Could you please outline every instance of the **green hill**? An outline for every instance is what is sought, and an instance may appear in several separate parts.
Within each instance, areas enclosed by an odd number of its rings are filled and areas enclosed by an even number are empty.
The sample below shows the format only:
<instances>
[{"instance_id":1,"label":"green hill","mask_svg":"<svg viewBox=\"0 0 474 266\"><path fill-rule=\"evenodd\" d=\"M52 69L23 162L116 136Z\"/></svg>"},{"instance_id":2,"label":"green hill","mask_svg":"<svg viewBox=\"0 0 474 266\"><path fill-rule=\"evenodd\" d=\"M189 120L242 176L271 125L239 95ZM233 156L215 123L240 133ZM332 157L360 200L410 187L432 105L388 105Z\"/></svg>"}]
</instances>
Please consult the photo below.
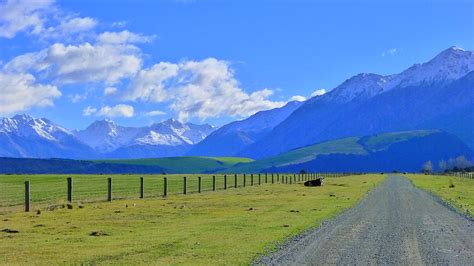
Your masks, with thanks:
<instances>
[{"instance_id":1,"label":"green hill","mask_svg":"<svg viewBox=\"0 0 474 266\"><path fill-rule=\"evenodd\" d=\"M110 164L131 165L150 167L150 166L162 168L164 172L169 173L209 173L214 172L228 168L240 163L246 163L253 162L253 159L234 157L172 157L162 158L140 159L130 159L106 160L94 161L98 162Z\"/></svg>"},{"instance_id":2,"label":"green hill","mask_svg":"<svg viewBox=\"0 0 474 266\"><path fill-rule=\"evenodd\" d=\"M442 159L446 160L459 155L472 156L472 151L455 136L436 130L418 130L416 131L394 132L361 137L352 137L329 141L293 150L277 156L244 164L240 164L219 172L240 173L265 172L294 172L299 170L336 172L347 171L391 171L397 169L403 169L407 171L418 171L422 163L429 160L436 162Z\"/></svg>"}]
</instances>

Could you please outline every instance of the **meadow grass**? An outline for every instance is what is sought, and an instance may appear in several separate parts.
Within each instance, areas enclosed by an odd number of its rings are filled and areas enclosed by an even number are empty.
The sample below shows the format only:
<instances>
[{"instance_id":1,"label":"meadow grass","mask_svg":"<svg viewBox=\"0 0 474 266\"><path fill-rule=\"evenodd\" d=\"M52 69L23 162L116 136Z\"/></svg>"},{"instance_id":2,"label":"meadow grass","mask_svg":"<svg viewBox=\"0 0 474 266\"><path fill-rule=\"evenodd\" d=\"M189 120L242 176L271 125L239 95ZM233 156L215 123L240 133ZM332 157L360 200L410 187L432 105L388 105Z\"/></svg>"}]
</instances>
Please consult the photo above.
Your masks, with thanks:
<instances>
[{"instance_id":1,"label":"meadow grass","mask_svg":"<svg viewBox=\"0 0 474 266\"><path fill-rule=\"evenodd\" d=\"M206 174L202 175L198 174L174 174L172 175L0 175L0 213L21 208L24 203L24 181L30 181L31 197L31 203L33 208L39 208L54 204L64 204L67 198L67 177L71 176L73 179L73 199L77 202L86 202L106 200L107 196L107 178L111 176L113 185L113 197L117 199L130 198L135 198L139 197L140 191L140 177L144 177L145 189L145 197L159 197L164 195L164 177L167 177L168 183L168 194L182 194L184 187L184 178L186 175L187 185L187 193L193 193L198 191L198 177L201 176L202 187L202 191L208 191L213 189L213 176L216 176L216 190L224 189L224 175L220 174L210 175ZM235 175L227 175L227 188L235 188ZM244 176L240 173L237 177L237 187L244 187ZM247 174L245 180L245 186L251 186L251 175ZM254 184L258 184L258 174L254 174ZM265 174L261 174L261 182L265 182ZM272 181L267 177L268 182Z\"/></svg>"},{"instance_id":2,"label":"meadow grass","mask_svg":"<svg viewBox=\"0 0 474 266\"><path fill-rule=\"evenodd\" d=\"M359 175L336 178L327 178L323 187L305 187L301 184L265 184L250 187L187 195L171 195L166 198L132 199L90 203L81 208L65 209L27 213L15 212L0 214L0 230L7 228L20 231L16 233L0 232L0 264L188 264L247 264L260 255L271 250L284 240L309 228L318 226L322 221L331 218L360 200L368 191L376 186L385 178L381 175ZM90 236L95 231L97 236Z\"/></svg>"},{"instance_id":3,"label":"meadow grass","mask_svg":"<svg viewBox=\"0 0 474 266\"><path fill-rule=\"evenodd\" d=\"M459 211L467 214L474 218L474 179L470 179L461 177L447 176L442 176L424 175L418 174L420 175L408 175L407 177L412 180L415 186L431 192L436 195L445 200Z\"/></svg>"}]
</instances>

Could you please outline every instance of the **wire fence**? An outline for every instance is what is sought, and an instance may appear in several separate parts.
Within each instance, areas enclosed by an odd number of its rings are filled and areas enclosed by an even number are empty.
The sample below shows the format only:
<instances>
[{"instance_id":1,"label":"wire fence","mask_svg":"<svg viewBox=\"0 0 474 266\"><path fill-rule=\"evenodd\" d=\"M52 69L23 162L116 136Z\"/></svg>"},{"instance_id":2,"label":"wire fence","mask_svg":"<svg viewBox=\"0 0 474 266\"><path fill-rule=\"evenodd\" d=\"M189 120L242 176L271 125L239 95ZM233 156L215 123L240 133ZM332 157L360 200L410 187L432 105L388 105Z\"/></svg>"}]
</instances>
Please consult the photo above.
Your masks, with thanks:
<instances>
[{"instance_id":1,"label":"wire fence","mask_svg":"<svg viewBox=\"0 0 474 266\"><path fill-rule=\"evenodd\" d=\"M448 172L446 173L433 173L433 175L450 176L466 178L470 179L474 179L474 173L472 172Z\"/></svg>"},{"instance_id":2,"label":"wire fence","mask_svg":"<svg viewBox=\"0 0 474 266\"><path fill-rule=\"evenodd\" d=\"M96 175L78 175L74 176L60 175L0 175L0 213L23 210L27 211L45 208L54 208L60 206L64 207L68 204L81 204L85 203L121 199L164 197L168 195L182 194L201 193L218 190L232 189L267 184L298 184L322 176L332 178L356 174L352 173L262 173L258 174L233 174L199 175L195 174L187 175L114 175L110 176Z\"/></svg>"}]
</instances>

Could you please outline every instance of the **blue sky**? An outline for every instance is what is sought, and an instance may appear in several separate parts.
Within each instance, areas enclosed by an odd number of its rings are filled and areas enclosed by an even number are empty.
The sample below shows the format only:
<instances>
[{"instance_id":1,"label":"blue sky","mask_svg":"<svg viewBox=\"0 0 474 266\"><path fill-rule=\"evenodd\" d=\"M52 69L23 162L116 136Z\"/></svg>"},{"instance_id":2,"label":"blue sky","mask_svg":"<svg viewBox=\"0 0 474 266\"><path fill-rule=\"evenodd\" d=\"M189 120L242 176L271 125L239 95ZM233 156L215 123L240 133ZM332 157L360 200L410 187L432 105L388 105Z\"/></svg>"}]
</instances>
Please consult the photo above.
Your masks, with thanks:
<instances>
[{"instance_id":1,"label":"blue sky","mask_svg":"<svg viewBox=\"0 0 474 266\"><path fill-rule=\"evenodd\" d=\"M446 48L456 45L468 50L474 50L474 4L470 1L358 1L223 1L90 1L0 1L0 91L5 97L0 102L0 116L10 116L17 113L28 113L38 117L46 117L69 128L84 128L96 119L111 118L123 125L145 125L172 117L199 123L205 122L217 125L245 117L257 111L277 107L297 96L308 98L315 90L330 90L355 74L363 72L390 74L400 72L413 64L427 61Z\"/></svg>"}]
</instances>

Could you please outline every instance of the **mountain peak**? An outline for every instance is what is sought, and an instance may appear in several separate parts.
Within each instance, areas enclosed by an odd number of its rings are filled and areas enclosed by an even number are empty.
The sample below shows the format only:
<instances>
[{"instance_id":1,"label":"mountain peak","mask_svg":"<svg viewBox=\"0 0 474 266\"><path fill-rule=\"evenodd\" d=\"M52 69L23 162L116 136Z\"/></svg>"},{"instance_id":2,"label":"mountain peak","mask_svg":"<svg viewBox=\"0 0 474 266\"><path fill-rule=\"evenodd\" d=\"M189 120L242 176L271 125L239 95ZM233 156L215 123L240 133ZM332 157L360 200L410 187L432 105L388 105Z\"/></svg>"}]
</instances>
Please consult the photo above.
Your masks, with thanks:
<instances>
[{"instance_id":1,"label":"mountain peak","mask_svg":"<svg viewBox=\"0 0 474 266\"><path fill-rule=\"evenodd\" d=\"M25 113L23 114L18 114L12 117L12 119L16 120L20 120L27 121L34 120L34 118L30 115Z\"/></svg>"}]
</instances>

